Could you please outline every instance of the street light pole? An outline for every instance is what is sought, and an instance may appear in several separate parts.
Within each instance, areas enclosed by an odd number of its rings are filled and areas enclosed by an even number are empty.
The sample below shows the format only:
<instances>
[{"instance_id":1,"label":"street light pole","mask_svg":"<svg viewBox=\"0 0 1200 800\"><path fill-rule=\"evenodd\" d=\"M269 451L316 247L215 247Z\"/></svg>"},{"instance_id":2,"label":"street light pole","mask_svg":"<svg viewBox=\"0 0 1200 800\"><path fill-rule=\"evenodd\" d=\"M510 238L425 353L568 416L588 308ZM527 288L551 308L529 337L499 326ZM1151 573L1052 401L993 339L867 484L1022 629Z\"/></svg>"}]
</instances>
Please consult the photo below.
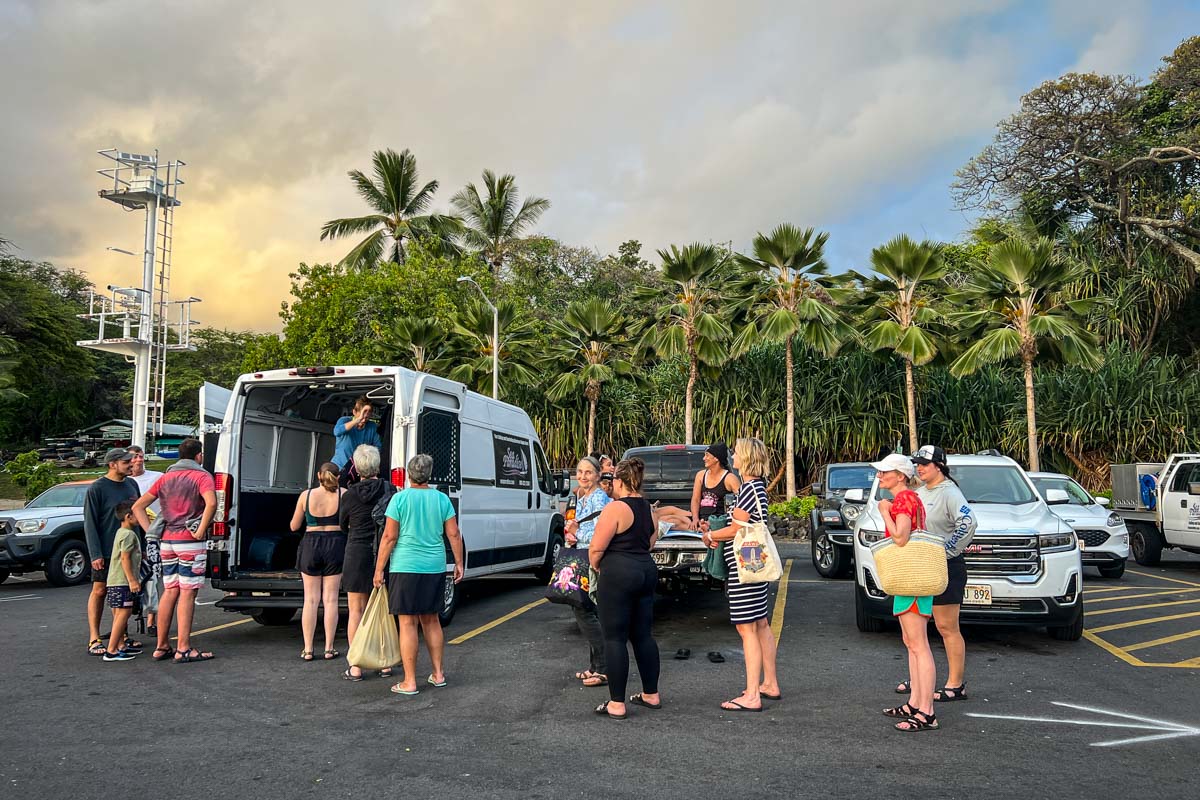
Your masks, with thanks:
<instances>
[{"instance_id":1,"label":"street light pole","mask_svg":"<svg viewBox=\"0 0 1200 800\"><path fill-rule=\"evenodd\" d=\"M492 399L498 399L499 348L499 318L498 307L492 303L477 282L469 276L461 276L457 279L457 283L469 283L475 286L493 313L493 327L492 358L493 362L492 389Z\"/></svg>"}]
</instances>

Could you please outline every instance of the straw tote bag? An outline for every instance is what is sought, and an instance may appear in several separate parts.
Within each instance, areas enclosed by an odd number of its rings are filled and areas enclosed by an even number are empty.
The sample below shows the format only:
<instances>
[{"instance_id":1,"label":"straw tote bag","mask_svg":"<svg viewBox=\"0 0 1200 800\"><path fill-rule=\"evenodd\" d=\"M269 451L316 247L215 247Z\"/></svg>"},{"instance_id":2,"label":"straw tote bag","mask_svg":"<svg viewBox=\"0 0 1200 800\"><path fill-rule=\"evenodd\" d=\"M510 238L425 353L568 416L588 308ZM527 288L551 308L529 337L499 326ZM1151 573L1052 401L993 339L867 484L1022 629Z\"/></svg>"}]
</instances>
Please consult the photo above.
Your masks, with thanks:
<instances>
[{"instance_id":1,"label":"straw tote bag","mask_svg":"<svg viewBox=\"0 0 1200 800\"><path fill-rule=\"evenodd\" d=\"M900 547L889 537L871 545L871 550L878 574L880 588L889 595L919 597L941 595L949 584L944 540L924 530L924 513L919 520L914 520L917 525L905 546Z\"/></svg>"},{"instance_id":2,"label":"straw tote bag","mask_svg":"<svg viewBox=\"0 0 1200 800\"><path fill-rule=\"evenodd\" d=\"M735 518L734 522L740 527L733 540L733 545L739 583L746 584L769 582L779 580L782 576L782 568L778 551L765 522L756 522L742 521ZM753 491L761 519L765 520L766 516L757 492Z\"/></svg>"}]
</instances>

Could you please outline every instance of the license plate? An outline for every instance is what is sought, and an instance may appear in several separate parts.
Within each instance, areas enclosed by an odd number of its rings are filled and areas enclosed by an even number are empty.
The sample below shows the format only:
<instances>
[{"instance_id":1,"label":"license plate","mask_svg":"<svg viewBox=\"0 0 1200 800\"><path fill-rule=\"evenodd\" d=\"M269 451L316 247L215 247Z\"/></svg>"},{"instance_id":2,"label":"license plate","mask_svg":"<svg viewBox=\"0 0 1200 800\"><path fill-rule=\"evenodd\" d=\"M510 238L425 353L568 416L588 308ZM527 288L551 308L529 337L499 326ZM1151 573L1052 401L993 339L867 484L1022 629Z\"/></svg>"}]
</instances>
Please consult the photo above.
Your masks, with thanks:
<instances>
[{"instance_id":1,"label":"license plate","mask_svg":"<svg viewBox=\"0 0 1200 800\"><path fill-rule=\"evenodd\" d=\"M963 605L992 605L992 594L991 587L987 585L973 585L967 584L964 589Z\"/></svg>"},{"instance_id":2,"label":"license plate","mask_svg":"<svg viewBox=\"0 0 1200 800\"><path fill-rule=\"evenodd\" d=\"M652 557L655 564L662 565L669 563L670 558L670 554L665 552L653 552Z\"/></svg>"}]
</instances>

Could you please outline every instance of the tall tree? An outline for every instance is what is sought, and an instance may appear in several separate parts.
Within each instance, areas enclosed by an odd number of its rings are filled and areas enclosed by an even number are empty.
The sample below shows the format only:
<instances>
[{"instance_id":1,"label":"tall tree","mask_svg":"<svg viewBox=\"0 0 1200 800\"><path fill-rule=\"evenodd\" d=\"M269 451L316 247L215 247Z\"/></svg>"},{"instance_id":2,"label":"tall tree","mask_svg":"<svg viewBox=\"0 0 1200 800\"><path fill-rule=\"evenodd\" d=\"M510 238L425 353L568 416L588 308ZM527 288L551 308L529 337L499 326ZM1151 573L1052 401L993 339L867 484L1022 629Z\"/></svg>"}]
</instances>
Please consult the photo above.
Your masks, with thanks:
<instances>
[{"instance_id":1,"label":"tall tree","mask_svg":"<svg viewBox=\"0 0 1200 800\"><path fill-rule=\"evenodd\" d=\"M498 352L500 388L508 381L514 383L534 383L536 375L528 365L534 356L536 339L532 325L521 317L519 305L505 300L498 301L499 342L493 337L494 321L493 312L487 304L472 298L460 307L455 326L456 365L449 373L450 378L467 384L476 391L490 394L493 371L493 353Z\"/></svg>"},{"instance_id":2,"label":"tall tree","mask_svg":"<svg viewBox=\"0 0 1200 800\"><path fill-rule=\"evenodd\" d=\"M915 242L906 235L900 235L871 252L871 268L882 277L856 275L865 289L864 299L869 304L863 316L864 322L875 322L865 336L865 343L872 350L890 349L904 361L905 370L906 404L910 454L919 448L914 377L914 367L929 363L938 353L936 340L925 327L937 316L924 297L918 296L918 285L942 278L945 272L939 245L929 241Z\"/></svg>"},{"instance_id":3,"label":"tall tree","mask_svg":"<svg viewBox=\"0 0 1200 800\"><path fill-rule=\"evenodd\" d=\"M1059 257L1051 240L1040 238L1030 241L1010 239L994 246L987 261L979 264L964 289L951 297L953 301L979 309L951 314L949 319L961 327L965 339L975 341L951 364L951 375L959 377L975 372L984 365L1018 357L1024 368L1029 469L1033 471L1040 469L1033 374L1033 365L1040 355L1053 355L1066 362L1094 368L1104 362L1093 335L1084 328L1081 320L1094 303L1089 300L1064 300L1064 289L1082 277L1083 269L1079 264Z\"/></svg>"},{"instance_id":4,"label":"tall tree","mask_svg":"<svg viewBox=\"0 0 1200 800\"><path fill-rule=\"evenodd\" d=\"M501 267L513 246L550 206L550 200L537 197L528 197L518 206L518 191L514 176L507 174L497 177L492 171L484 169L482 176L486 196L482 196L474 184L470 183L452 198L452 205L465 221L461 236L468 247L476 248L492 269L493 275L498 275Z\"/></svg>"},{"instance_id":5,"label":"tall tree","mask_svg":"<svg viewBox=\"0 0 1200 800\"><path fill-rule=\"evenodd\" d=\"M380 353L392 362L423 373L442 374L446 371L449 361L445 357L447 337L445 325L434 318L402 317L395 321L388 336L379 344Z\"/></svg>"},{"instance_id":6,"label":"tall tree","mask_svg":"<svg viewBox=\"0 0 1200 800\"><path fill-rule=\"evenodd\" d=\"M420 186L416 158L407 148L400 153L388 149L372 154L374 179L357 170L347 172L360 196L375 212L364 216L337 219L326 222L321 229L321 240L367 234L341 261L353 267L373 267L383 260L404 263L408 242L420 241L433 255L455 255L459 252L456 240L462 229L462 221L453 216L429 212L439 185L436 179Z\"/></svg>"},{"instance_id":7,"label":"tall tree","mask_svg":"<svg viewBox=\"0 0 1200 800\"><path fill-rule=\"evenodd\" d=\"M662 260L661 276L668 285L669 302L658 309L655 321L642 337L641 350L654 350L664 358L683 357L688 361L688 375L685 393L685 444L693 444L693 414L695 389L702 365L716 367L728 359L731 331L720 315L722 280L728 277L729 258L727 252L710 244L692 243L681 249L674 245L657 252Z\"/></svg>"},{"instance_id":8,"label":"tall tree","mask_svg":"<svg viewBox=\"0 0 1200 800\"><path fill-rule=\"evenodd\" d=\"M633 366L629 357L629 342L625 318L606 301L595 297L570 303L562 319L552 328L555 336L552 352L562 371L549 387L548 398L559 402L581 389L589 404L587 431L587 452L594 452L597 409L603 385L618 376L632 374Z\"/></svg>"},{"instance_id":9,"label":"tall tree","mask_svg":"<svg viewBox=\"0 0 1200 800\"><path fill-rule=\"evenodd\" d=\"M789 499L796 494L795 455L795 411L793 345L796 338L826 355L833 355L853 331L835 310L830 290L817 281L828 272L822 252L829 234L784 223L777 226L768 236L760 233L753 239L752 256L737 256L741 274L734 291L746 321L733 345L736 353L744 352L762 338L784 344L786 427L785 455L786 489Z\"/></svg>"}]
</instances>

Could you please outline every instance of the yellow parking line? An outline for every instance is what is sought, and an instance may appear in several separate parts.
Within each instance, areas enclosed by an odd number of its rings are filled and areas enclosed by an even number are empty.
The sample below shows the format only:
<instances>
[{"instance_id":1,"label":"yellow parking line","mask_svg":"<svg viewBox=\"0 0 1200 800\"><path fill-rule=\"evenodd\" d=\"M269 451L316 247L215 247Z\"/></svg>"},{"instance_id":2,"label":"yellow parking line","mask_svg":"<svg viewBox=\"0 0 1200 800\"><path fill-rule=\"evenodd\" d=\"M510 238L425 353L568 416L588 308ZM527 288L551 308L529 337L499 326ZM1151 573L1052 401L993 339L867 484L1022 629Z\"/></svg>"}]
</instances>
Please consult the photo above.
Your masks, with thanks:
<instances>
[{"instance_id":1,"label":"yellow parking line","mask_svg":"<svg viewBox=\"0 0 1200 800\"><path fill-rule=\"evenodd\" d=\"M246 624L254 620L248 617L247 618L224 624L192 632L191 635L193 637L240 625ZM172 637L172 639L177 640L178 636Z\"/></svg>"},{"instance_id":2,"label":"yellow parking line","mask_svg":"<svg viewBox=\"0 0 1200 800\"><path fill-rule=\"evenodd\" d=\"M1097 636L1091 631L1085 630L1082 635L1088 640L1129 664L1138 667L1148 666L1146 663L1126 652L1122 649Z\"/></svg>"},{"instance_id":3,"label":"yellow parking line","mask_svg":"<svg viewBox=\"0 0 1200 800\"><path fill-rule=\"evenodd\" d=\"M466 633L448 642L452 645L460 644L476 636L494 628L538 606L549 603L547 599L543 598L519 608L488 623Z\"/></svg>"},{"instance_id":4,"label":"yellow parking line","mask_svg":"<svg viewBox=\"0 0 1200 800\"><path fill-rule=\"evenodd\" d=\"M1164 581L1172 582L1194 587L1200 587L1200 583L1193 582L1157 575L1150 573L1140 572L1133 570L1127 570L1132 574Z\"/></svg>"},{"instance_id":5,"label":"yellow parking line","mask_svg":"<svg viewBox=\"0 0 1200 800\"><path fill-rule=\"evenodd\" d=\"M780 585L777 593L776 600L771 620L771 629L777 644L780 639L783 625L787 594L787 587L793 559L787 559L785 565Z\"/></svg>"},{"instance_id":6,"label":"yellow parking line","mask_svg":"<svg viewBox=\"0 0 1200 800\"><path fill-rule=\"evenodd\" d=\"M1170 666L1181 667L1195 667L1200 666L1200 657L1195 658L1173 664Z\"/></svg>"},{"instance_id":7,"label":"yellow parking line","mask_svg":"<svg viewBox=\"0 0 1200 800\"><path fill-rule=\"evenodd\" d=\"M1131 585L1125 585L1121 586L1095 587L1089 588L1085 588L1084 593L1089 594L1100 592L1114 592L1127 591L1133 589L1150 588L1152 587L1143 587Z\"/></svg>"},{"instance_id":8,"label":"yellow parking line","mask_svg":"<svg viewBox=\"0 0 1200 800\"><path fill-rule=\"evenodd\" d=\"M1098 611L1087 611L1088 616L1094 616L1138 610L1171 606L1200 603L1200 599L1191 599L1193 600L1176 601L1163 603L1147 604L1111 609L1106 609Z\"/></svg>"},{"instance_id":9,"label":"yellow parking line","mask_svg":"<svg viewBox=\"0 0 1200 800\"><path fill-rule=\"evenodd\" d=\"M1139 650L1171 643L1196 637L1200 637L1200 629L1191 631L1131 645L1127 645L1123 648L1127 651Z\"/></svg>"},{"instance_id":10,"label":"yellow parking line","mask_svg":"<svg viewBox=\"0 0 1200 800\"><path fill-rule=\"evenodd\" d=\"M1088 629L1092 633L1097 634L1114 630L1122 629L1150 624L1200 616L1200 612L1186 613L1147 619L1137 620ZM1090 617L1094 612L1086 612Z\"/></svg>"},{"instance_id":11,"label":"yellow parking line","mask_svg":"<svg viewBox=\"0 0 1200 800\"><path fill-rule=\"evenodd\" d=\"M1178 590L1168 589L1166 590L1160 590L1139 594L1115 596L1109 596L1090 600L1089 603L1095 603L1136 599L1147 597L1167 595L1180 595L1190 593L1200 592L1200 589L1186 589Z\"/></svg>"}]
</instances>

